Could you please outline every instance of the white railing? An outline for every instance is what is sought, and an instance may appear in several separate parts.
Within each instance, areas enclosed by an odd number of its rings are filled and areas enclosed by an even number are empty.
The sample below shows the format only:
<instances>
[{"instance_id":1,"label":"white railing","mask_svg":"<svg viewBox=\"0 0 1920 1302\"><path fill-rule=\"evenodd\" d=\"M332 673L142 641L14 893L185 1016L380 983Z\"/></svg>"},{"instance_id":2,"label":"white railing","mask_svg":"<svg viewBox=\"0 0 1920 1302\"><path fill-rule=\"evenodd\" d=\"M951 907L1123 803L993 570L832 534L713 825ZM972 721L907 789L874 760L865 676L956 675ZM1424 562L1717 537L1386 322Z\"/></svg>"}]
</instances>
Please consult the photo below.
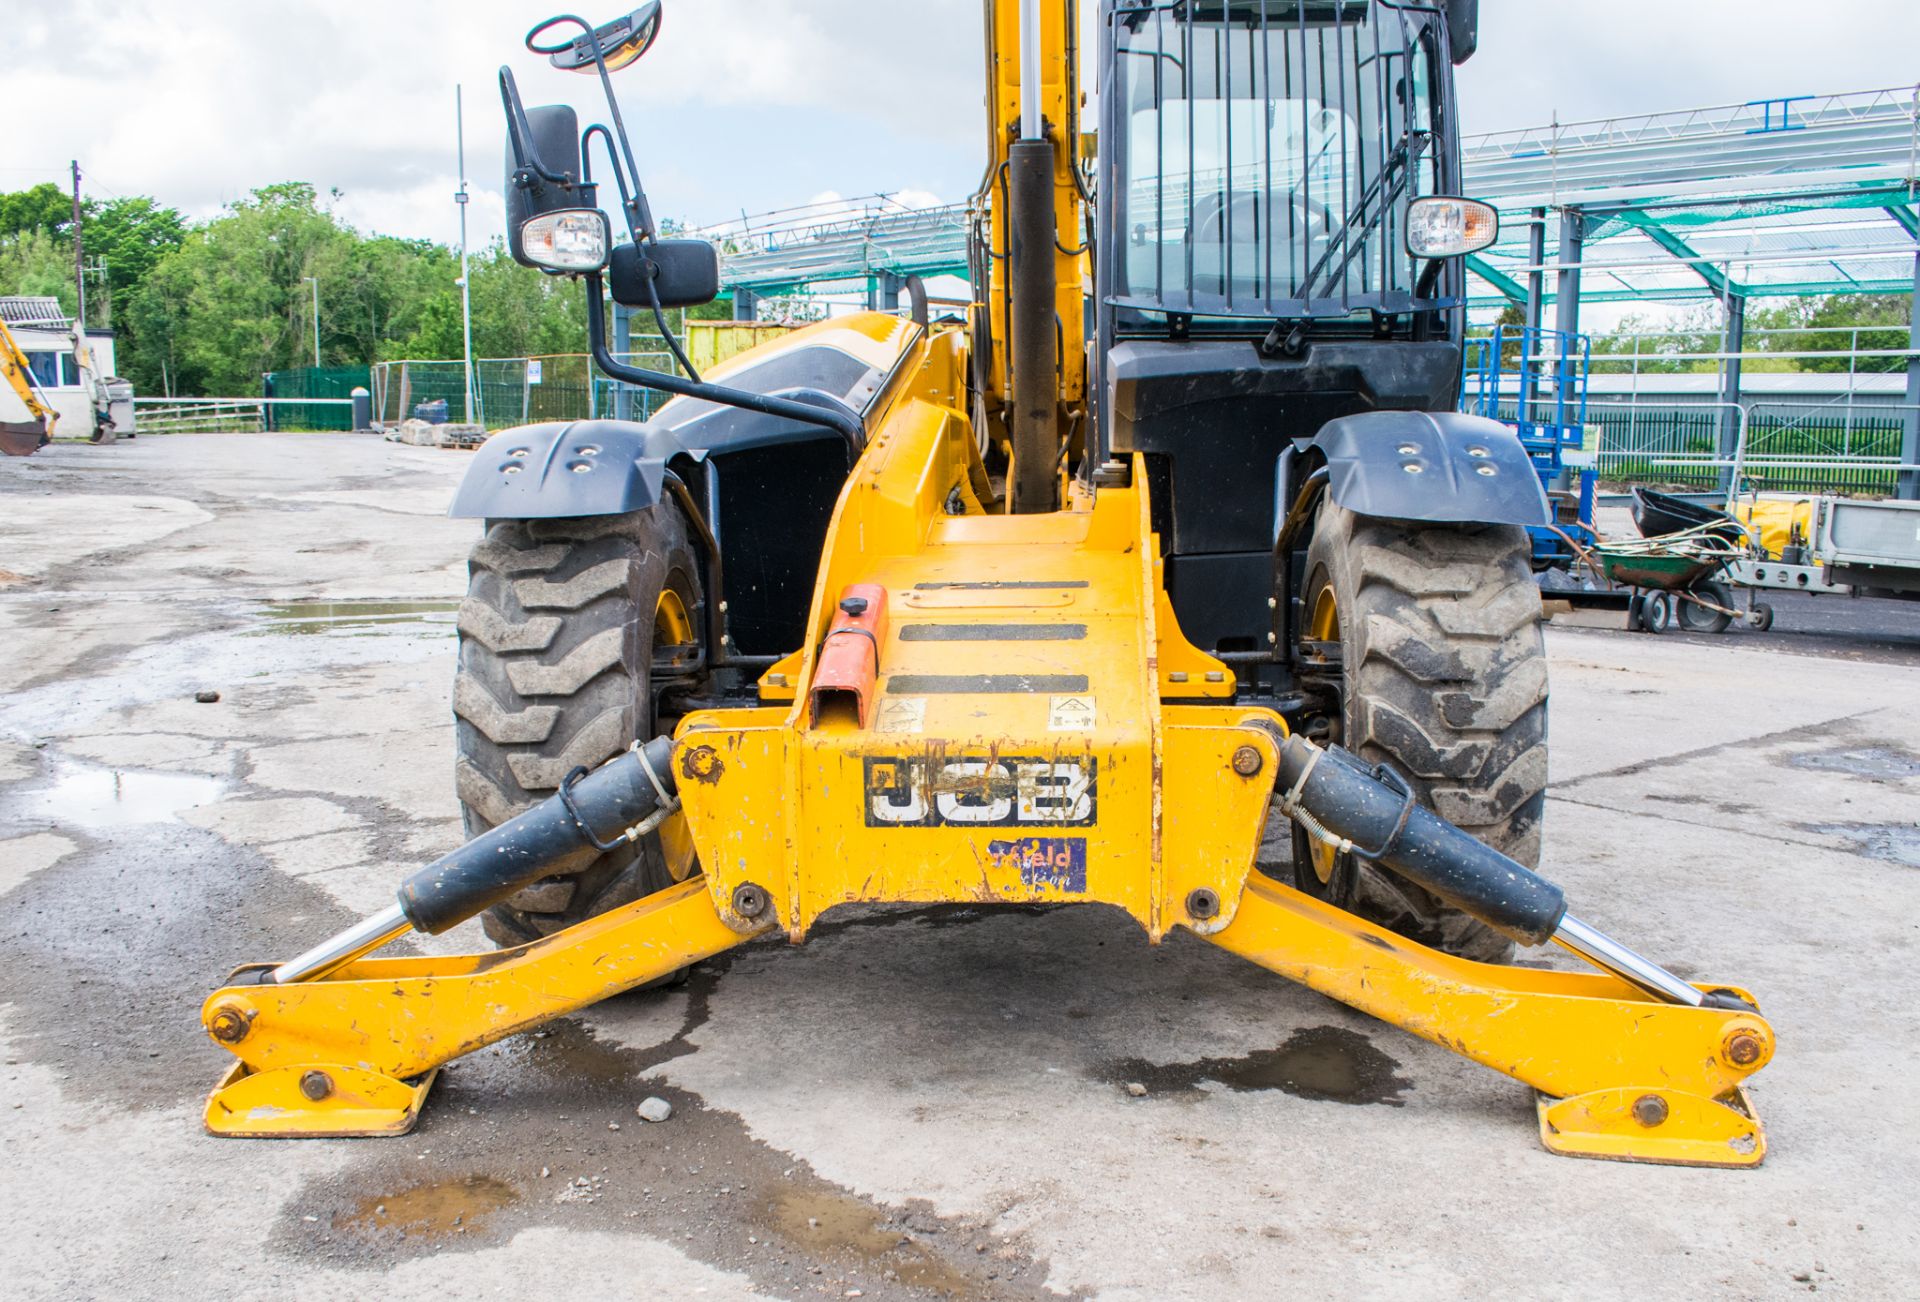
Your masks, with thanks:
<instances>
[{"instance_id":1,"label":"white railing","mask_svg":"<svg viewBox=\"0 0 1920 1302\"><path fill-rule=\"evenodd\" d=\"M136 406L135 433L258 433L267 431L266 411L271 406L351 406L351 399L297 398L280 399L244 398L136 397L132 400Z\"/></svg>"}]
</instances>

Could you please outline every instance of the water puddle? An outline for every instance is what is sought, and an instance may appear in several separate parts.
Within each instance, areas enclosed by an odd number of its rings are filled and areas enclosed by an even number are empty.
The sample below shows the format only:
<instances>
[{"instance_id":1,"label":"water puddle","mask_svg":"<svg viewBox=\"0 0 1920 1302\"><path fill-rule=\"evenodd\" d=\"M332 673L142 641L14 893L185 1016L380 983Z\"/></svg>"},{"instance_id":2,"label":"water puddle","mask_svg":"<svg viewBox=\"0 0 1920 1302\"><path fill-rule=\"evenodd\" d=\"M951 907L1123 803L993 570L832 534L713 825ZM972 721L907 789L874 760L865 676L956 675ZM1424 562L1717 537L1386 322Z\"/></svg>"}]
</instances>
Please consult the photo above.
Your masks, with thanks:
<instances>
[{"instance_id":1,"label":"water puddle","mask_svg":"<svg viewBox=\"0 0 1920 1302\"><path fill-rule=\"evenodd\" d=\"M1260 1050L1238 1058L1209 1058L1186 1063L1152 1064L1138 1059L1119 1062L1102 1075L1113 1083L1142 1083L1150 1096L1167 1093L1197 1095L1202 1082L1212 1082L1236 1091L1276 1089L1306 1099L1354 1104L1400 1105L1402 1092L1412 1083L1396 1074L1399 1064L1358 1033L1333 1026L1298 1030L1278 1049Z\"/></svg>"},{"instance_id":2,"label":"water puddle","mask_svg":"<svg viewBox=\"0 0 1920 1302\"><path fill-rule=\"evenodd\" d=\"M240 636L299 636L322 635L362 636L377 635L397 627L411 632L428 631L452 633L459 603L451 601L366 601L305 601L266 606L258 612L266 622L263 626L245 631Z\"/></svg>"},{"instance_id":3,"label":"water puddle","mask_svg":"<svg viewBox=\"0 0 1920 1302\"><path fill-rule=\"evenodd\" d=\"M1920 758L1902 750L1889 747L1867 747L1855 749L1793 754L1785 759L1788 766L1810 770L1836 772L1878 780L1896 780L1920 776Z\"/></svg>"},{"instance_id":4,"label":"water puddle","mask_svg":"<svg viewBox=\"0 0 1920 1302\"><path fill-rule=\"evenodd\" d=\"M600 1091L636 1088L639 1075L631 1054L618 1046L601 1040L575 1020L561 1018L529 1033L510 1037L496 1046L495 1052L508 1063L521 1063L537 1068L553 1080L574 1086L589 1085Z\"/></svg>"},{"instance_id":5,"label":"water puddle","mask_svg":"<svg viewBox=\"0 0 1920 1302\"><path fill-rule=\"evenodd\" d=\"M519 1200L518 1190L509 1183L489 1176L471 1175L417 1184L393 1194L364 1196L352 1210L335 1216L331 1224L337 1232L362 1240L395 1234L412 1238L448 1238L473 1231L483 1225L488 1217Z\"/></svg>"},{"instance_id":6,"label":"water puddle","mask_svg":"<svg viewBox=\"0 0 1920 1302\"><path fill-rule=\"evenodd\" d=\"M46 790L24 796L19 811L31 818L43 818L83 828L104 828L172 821L180 811L216 801L228 784L222 779L209 776L98 768L69 770Z\"/></svg>"},{"instance_id":7,"label":"water puddle","mask_svg":"<svg viewBox=\"0 0 1920 1302\"><path fill-rule=\"evenodd\" d=\"M913 1239L907 1231L891 1225L880 1212L860 1199L828 1189L783 1189L771 1206L768 1227L807 1253L828 1259L856 1257L862 1264L909 1287L956 1296L973 1290L975 1282Z\"/></svg>"},{"instance_id":8,"label":"water puddle","mask_svg":"<svg viewBox=\"0 0 1920 1302\"><path fill-rule=\"evenodd\" d=\"M1859 853L1867 857L1920 869L1920 824L1804 824L1808 831L1842 837L1854 842Z\"/></svg>"}]
</instances>

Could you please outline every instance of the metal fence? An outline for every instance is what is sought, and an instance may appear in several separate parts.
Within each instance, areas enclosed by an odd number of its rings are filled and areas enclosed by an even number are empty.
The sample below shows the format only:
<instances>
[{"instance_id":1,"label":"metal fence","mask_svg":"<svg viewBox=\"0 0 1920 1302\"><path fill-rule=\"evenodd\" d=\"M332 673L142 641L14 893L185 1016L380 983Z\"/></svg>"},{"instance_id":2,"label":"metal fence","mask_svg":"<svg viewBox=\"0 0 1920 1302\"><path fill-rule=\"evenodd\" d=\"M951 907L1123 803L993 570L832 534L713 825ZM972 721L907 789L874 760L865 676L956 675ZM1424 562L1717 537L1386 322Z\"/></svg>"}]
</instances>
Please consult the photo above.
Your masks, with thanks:
<instances>
[{"instance_id":1,"label":"metal fence","mask_svg":"<svg viewBox=\"0 0 1920 1302\"><path fill-rule=\"evenodd\" d=\"M286 432L320 429L346 429L351 427L351 400L346 398L303 398L299 399L134 397L136 434L210 433L267 433L270 429ZM330 425L309 424L309 412L329 413Z\"/></svg>"},{"instance_id":2,"label":"metal fence","mask_svg":"<svg viewBox=\"0 0 1920 1302\"><path fill-rule=\"evenodd\" d=\"M474 367L476 409L472 421L493 429L545 421L588 419L615 414L620 389L628 389L628 418L645 420L667 399L665 394L622 386L597 374L585 353L528 358L476 360ZM417 415L430 419L442 415L436 404L445 403L444 420L466 422L465 365L457 360L401 360L374 364L370 383L375 421L388 428ZM622 355L622 360L644 368L670 370L675 366L668 354L647 352Z\"/></svg>"},{"instance_id":3,"label":"metal fence","mask_svg":"<svg viewBox=\"0 0 1920 1302\"><path fill-rule=\"evenodd\" d=\"M1895 492L1904 421L1898 409L1883 408L1880 416L1836 409L1830 404L1754 403L1745 404L1746 445L1740 477L1764 490L1884 495ZM1725 415L1719 404L1652 404L1595 400L1589 403L1587 426L1598 431L1595 467L1607 482L1679 485L1706 490L1720 486L1727 471L1719 442Z\"/></svg>"},{"instance_id":4,"label":"metal fence","mask_svg":"<svg viewBox=\"0 0 1920 1302\"><path fill-rule=\"evenodd\" d=\"M265 410L265 428L269 431L331 431L352 429L351 408L342 402L350 399L352 389L369 386L369 368L365 366L342 367L304 367L266 373L263 377L263 397L275 400ZM324 400L310 403L291 401L299 399Z\"/></svg>"}]
</instances>

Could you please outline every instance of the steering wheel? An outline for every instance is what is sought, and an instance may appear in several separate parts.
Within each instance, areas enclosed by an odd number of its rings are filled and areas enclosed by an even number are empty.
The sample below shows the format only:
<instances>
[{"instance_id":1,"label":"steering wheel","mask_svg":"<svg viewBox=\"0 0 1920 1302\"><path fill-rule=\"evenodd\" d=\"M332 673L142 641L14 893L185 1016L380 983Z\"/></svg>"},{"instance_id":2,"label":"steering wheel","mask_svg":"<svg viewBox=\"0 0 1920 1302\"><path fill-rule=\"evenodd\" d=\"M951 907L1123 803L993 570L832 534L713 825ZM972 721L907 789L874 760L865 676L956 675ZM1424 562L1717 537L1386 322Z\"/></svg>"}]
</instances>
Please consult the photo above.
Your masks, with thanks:
<instances>
[{"instance_id":1,"label":"steering wheel","mask_svg":"<svg viewBox=\"0 0 1920 1302\"><path fill-rule=\"evenodd\" d=\"M1206 196L1196 205L1194 222L1189 235L1191 243L1225 244L1226 195L1222 192L1215 192ZM1284 196L1278 191L1268 191L1266 207L1270 213L1275 207L1272 198L1284 197L1291 208L1299 217L1299 224L1326 229L1331 225L1329 206L1306 194L1297 192ZM1257 230L1260 193L1250 193L1234 195L1235 230ZM1243 227L1243 205L1246 209Z\"/></svg>"}]
</instances>

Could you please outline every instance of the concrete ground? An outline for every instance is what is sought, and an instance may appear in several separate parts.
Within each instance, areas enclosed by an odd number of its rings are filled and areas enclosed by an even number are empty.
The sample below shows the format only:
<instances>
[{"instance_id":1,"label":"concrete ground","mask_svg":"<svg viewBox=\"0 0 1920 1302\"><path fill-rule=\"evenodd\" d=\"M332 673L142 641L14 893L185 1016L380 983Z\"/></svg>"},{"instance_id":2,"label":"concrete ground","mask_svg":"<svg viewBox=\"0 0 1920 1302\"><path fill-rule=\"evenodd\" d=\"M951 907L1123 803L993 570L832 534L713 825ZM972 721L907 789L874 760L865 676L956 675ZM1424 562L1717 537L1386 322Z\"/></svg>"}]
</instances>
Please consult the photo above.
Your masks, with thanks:
<instances>
[{"instance_id":1,"label":"concrete ground","mask_svg":"<svg viewBox=\"0 0 1920 1302\"><path fill-rule=\"evenodd\" d=\"M0 462L0 1203L6 1296L923 1297L1769 1297L1812 1291L1873 1299L1912 1293L1920 1113L1906 1084L1920 1030L1920 607L1856 659L1817 639L1693 638L1552 629L1555 752L1546 864L1586 917L1688 974L1737 981L1759 992L1779 1034L1779 1056L1751 1088L1773 1146L1761 1170L1736 1173L1569 1160L1542 1151L1526 1089L1179 934L1152 949L1126 920L1096 910L872 912L826 926L802 949L763 942L705 966L682 989L624 997L456 1064L407 1139L328 1142L219 1141L201 1134L198 1105L226 1059L199 1031L200 999L239 960L282 958L387 902L400 874L460 840L451 776L452 612L474 526L440 517L465 457L344 436L175 436ZM633 1115L649 1094L675 1105L662 1125ZM434 947L482 947L471 923Z\"/></svg>"}]
</instances>

